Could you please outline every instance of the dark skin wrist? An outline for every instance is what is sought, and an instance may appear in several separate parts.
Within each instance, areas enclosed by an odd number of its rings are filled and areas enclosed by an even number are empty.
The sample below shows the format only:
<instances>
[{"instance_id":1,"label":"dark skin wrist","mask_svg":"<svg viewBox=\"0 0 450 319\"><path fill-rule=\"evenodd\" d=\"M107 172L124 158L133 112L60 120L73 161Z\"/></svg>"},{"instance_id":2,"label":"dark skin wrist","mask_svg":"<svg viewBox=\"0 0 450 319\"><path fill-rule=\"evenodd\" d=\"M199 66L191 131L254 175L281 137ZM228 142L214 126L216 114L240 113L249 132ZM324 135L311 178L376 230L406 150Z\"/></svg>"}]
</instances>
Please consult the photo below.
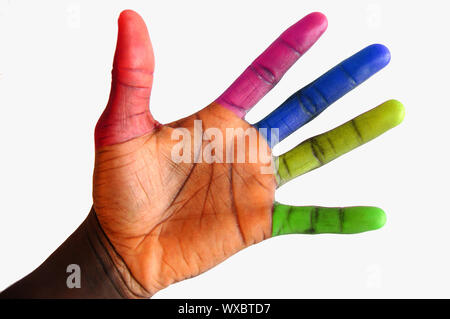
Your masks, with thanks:
<instances>
[{"instance_id":1,"label":"dark skin wrist","mask_svg":"<svg viewBox=\"0 0 450 319\"><path fill-rule=\"evenodd\" d=\"M21 298L108 298L112 299L123 298L147 298L151 296L133 277L104 234L99 224L94 210L92 209L87 218L67 240L34 271L2 292L0 298L10 299ZM80 268L81 288L68 288L66 279L72 274L67 272L67 266L76 263Z\"/></svg>"}]
</instances>

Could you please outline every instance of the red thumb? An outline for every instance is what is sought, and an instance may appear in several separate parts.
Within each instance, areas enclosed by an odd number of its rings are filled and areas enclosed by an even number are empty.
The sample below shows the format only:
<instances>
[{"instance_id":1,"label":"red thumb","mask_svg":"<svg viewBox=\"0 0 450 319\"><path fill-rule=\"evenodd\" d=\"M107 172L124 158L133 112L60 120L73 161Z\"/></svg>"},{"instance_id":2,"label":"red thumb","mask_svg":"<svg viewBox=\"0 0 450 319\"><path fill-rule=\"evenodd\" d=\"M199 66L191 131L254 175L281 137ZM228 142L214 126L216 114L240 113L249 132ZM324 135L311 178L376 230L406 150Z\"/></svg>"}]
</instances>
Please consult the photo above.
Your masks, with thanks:
<instances>
[{"instance_id":1,"label":"red thumb","mask_svg":"<svg viewBox=\"0 0 450 319\"><path fill-rule=\"evenodd\" d=\"M150 132L159 124L154 120L149 110L149 100L153 81L154 61L153 50L146 26L141 17L135 11L128 10L121 12L118 22L119 28L116 49L113 66L111 90L108 103L96 126L95 133L95 140L96 148L119 143L141 136Z\"/></svg>"}]
</instances>

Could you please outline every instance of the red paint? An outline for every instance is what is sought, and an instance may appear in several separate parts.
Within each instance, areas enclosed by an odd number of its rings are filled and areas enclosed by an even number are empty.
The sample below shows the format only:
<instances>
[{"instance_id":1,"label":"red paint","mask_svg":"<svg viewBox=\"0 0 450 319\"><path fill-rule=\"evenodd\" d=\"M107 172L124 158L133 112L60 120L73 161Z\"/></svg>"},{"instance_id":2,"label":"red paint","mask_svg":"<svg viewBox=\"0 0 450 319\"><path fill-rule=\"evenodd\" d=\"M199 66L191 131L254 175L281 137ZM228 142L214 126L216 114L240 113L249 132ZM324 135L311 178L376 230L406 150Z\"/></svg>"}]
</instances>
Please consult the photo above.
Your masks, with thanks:
<instances>
[{"instance_id":1,"label":"red paint","mask_svg":"<svg viewBox=\"0 0 450 319\"><path fill-rule=\"evenodd\" d=\"M145 23L139 15L133 11L127 10L121 13L118 22L119 29L113 66L111 90L108 103L96 126L95 133L95 140L96 148L119 143L141 136L150 132L159 124L153 118L149 110L149 102L153 79L154 63L154 57L151 43Z\"/></svg>"}]
</instances>

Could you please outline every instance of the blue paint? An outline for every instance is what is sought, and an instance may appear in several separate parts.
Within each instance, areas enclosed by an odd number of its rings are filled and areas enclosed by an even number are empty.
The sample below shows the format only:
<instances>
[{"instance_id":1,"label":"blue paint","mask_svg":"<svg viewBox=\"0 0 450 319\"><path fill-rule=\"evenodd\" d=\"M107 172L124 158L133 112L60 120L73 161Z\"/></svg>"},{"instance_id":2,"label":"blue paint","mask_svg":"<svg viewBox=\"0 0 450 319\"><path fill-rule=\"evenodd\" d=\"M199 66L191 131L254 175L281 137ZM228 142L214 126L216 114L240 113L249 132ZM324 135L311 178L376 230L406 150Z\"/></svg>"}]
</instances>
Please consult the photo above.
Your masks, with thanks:
<instances>
[{"instance_id":1,"label":"blue paint","mask_svg":"<svg viewBox=\"0 0 450 319\"><path fill-rule=\"evenodd\" d=\"M262 120L254 125L257 129L266 128L267 130L266 138L271 146L282 140L302 126L312 120L330 105L387 65L390 60L390 52L386 47L380 44L373 44L360 51L336 66L310 84L295 93L276 109ZM271 129L279 128L279 137L273 142L271 142Z\"/></svg>"}]
</instances>

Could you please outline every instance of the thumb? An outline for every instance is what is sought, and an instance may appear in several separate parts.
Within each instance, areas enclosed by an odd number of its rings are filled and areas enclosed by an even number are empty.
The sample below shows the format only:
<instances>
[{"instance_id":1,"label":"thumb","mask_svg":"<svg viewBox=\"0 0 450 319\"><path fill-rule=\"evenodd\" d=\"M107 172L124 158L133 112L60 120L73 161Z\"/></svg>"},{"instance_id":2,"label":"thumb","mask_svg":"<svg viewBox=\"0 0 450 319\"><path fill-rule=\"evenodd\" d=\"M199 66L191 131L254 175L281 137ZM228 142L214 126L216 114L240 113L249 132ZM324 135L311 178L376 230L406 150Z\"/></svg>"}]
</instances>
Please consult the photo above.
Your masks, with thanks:
<instances>
[{"instance_id":1,"label":"thumb","mask_svg":"<svg viewBox=\"0 0 450 319\"><path fill-rule=\"evenodd\" d=\"M149 110L149 102L153 79L154 63L154 57L151 43L145 23L135 11L125 10L120 15L118 22L118 35L112 73L111 90L108 103L95 128L95 142L96 148L119 143L150 133L159 123L154 120Z\"/></svg>"}]
</instances>

